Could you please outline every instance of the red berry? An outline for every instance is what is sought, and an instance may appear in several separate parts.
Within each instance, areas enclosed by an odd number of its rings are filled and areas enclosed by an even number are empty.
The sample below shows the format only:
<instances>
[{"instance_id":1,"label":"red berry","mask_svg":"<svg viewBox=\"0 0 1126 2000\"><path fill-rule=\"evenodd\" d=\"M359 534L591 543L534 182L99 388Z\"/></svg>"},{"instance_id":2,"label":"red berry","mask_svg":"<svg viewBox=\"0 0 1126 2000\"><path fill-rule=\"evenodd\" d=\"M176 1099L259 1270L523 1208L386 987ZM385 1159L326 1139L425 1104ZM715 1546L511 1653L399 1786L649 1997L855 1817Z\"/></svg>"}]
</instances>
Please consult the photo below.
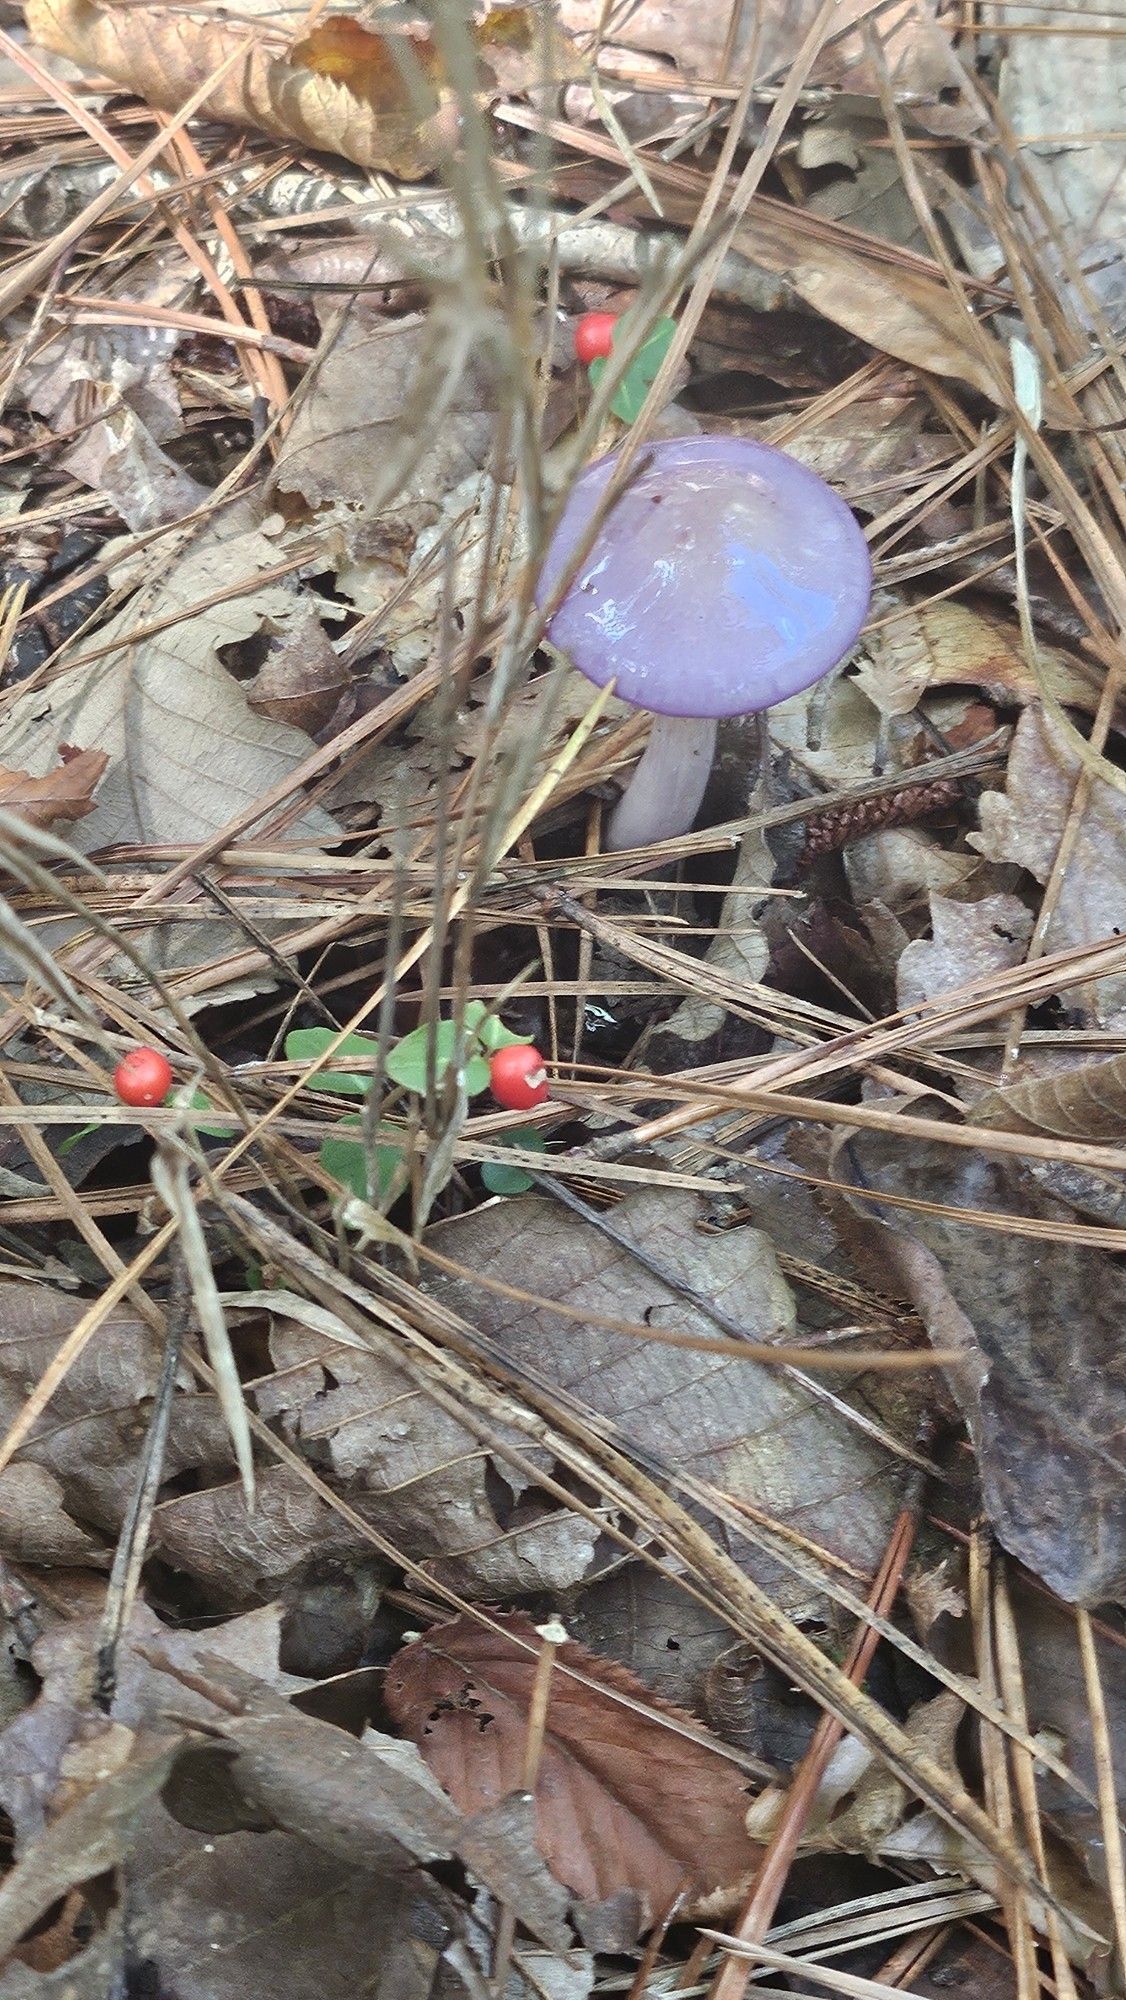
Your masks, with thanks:
<instances>
[{"instance_id":1,"label":"red berry","mask_svg":"<svg viewBox=\"0 0 1126 2000\"><path fill-rule=\"evenodd\" d=\"M497 1102L507 1110L528 1110L545 1101L549 1095L549 1085L542 1055L534 1046L513 1043L497 1050L490 1059L490 1089Z\"/></svg>"},{"instance_id":2,"label":"red berry","mask_svg":"<svg viewBox=\"0 0 1126 2000\"><path fill-rule=\"evenodd\" d=\"M175 1081L172 1068L162 1053L150 1047L138 1047L126 1054L115 1068L113 1081L116 1094L123 1103L135 1107L153 1107L163 1103Z\"/></svg>"},{"instance_id":3,"label":"red berry","mask_svg":"<svg viewBox=\"0 0 1126 2000\"><path fill-rule=\"evenodd\" d=\"M610 356L612 346L612 339L618 316L608 312L591 312L582 316L575 325L573 335L574 351L579 361L588 366L595 359Z\"/></svg>"}]
</instances>

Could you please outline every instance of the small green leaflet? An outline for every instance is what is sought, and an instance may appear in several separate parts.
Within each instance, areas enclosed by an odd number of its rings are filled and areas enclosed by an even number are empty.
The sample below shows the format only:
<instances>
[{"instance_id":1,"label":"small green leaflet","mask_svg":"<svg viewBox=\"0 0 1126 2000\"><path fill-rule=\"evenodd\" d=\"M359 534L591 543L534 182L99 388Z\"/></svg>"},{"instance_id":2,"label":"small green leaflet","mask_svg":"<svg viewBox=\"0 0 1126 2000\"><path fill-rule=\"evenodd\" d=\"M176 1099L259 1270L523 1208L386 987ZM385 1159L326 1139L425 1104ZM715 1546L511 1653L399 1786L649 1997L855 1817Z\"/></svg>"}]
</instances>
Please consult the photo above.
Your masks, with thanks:
<instances>
[{"instance_id":1,"label":"small green leaflet","mask_svg":"<svg viewBox=\"0 0 1126 2000\"><path fill-rule=\"evenodd\" d=\"M171 1102L179 1107L205 1112L213 1111L214 1107L203 1092L197 1088L187 1097L183 1091L175 1093ZM93 1123L85 1126L62 1141L57 1150L57 1157L63 1160L86 1137L103 1129L101 1123ZM238 1128L235 1123L229 1121L222 1123L200 1123L194 1128L202 1136L222 1139L232 1137ZM132 1128L125 1128L126 1133Z\"/></svg>"},{"instance_id":2,"label":"small green leaflet","mask_svg":"<svg viewBox=\"0 0 1126 2000\"><path fill-rule=\"evenodd\" d=\"M387 1055L384 1071L391 1082L424 1095L432 1064L435 1081L440 1083L454 1059L457 1041L457 1023L442 1020L432 1032L428 1024L415 1029L392 1046ZM530 1042L530 1037L515 1036L480 1001L470 1001L465 1008L463 1054L467 1095L476 1096L489 1086L488 1064L482 1051L490 1053L505 1045ZM320 1027L294 1030L286 1038L285 1049L287 1061L314 1062L338 1039L334 1030ZM366 1096L372 1078L362 1074L326 1070L311 1080L311 1087L326 1092L361 1097ZM375 1038L358 1033L349 1035L333 1050L334 1055L374 1063L379 1045Z\"/></svg>"},{"instance_id":3,"label":"small green leaflet","mask_svg":"<svg viewBox=\"0 0 1126 2000\"><path fill-rule=\"evenodd\" d=\"M632 424L638 417L654 380L668 351L676 331L676 322L667 315L657 319L622 380L610 404L611 412L624 422ZM598 357L589 364L588 372L593 387L597 386L607 366L607 357Z\"/></svg>"},{"instance_id":4,"label":"small green leaflet","mask_svg":"<svg viewBox=\"0 0 1126 2000\"><path fill-rule=\"evenodd\" d=\"M286 1037L285 1052L287 1060L297 1062L313 1062L338 1039L336 1031L325 1027L292 1030ZM364 1098L370 1088L371 1076L358 1073L323 1071L311 1080L311 1087L326 1092ZM351 1033L334 1050L335 1055L343 1058L364 1060L373 1065L380 1047L376 1038Z\"/></svg>"},{"instance_id":5,"label":"small green leaflet","mask_svg":"<svg viewBox=\"0 0 1126 2000\"><path fill-rule=\"evenodd\" d=\"M481 1001L470 1001L466 1004L464 1017L467 1029L480 1043L490 1055L501 1047L515 1045L528 1046L533 1037L517 1035L508 1030L497 1015L489 1011Z\"/></svg>"},{"instance_id":6,"label":"small green leaflet","mask_svg":"<svg viewBox=\"0 0 1126 2000\"><path fill-rule=\"evenodd\" d=\"M403 1148L396 1144L377 1144L375 1148L375 1163L378 1186L374 1191L369 1188L367 1155L364 1145L356 1140L333 1136L322 1143L319 1153L320 1164L329 1175L365 1203L375 1200L383 1202L390 1197L403 1167ZM362 1122L358 1116L343 1120L345 1126L357 1126Z\"/></svg>"},{"instance_id":7,"label":"small green leaflet","mask_svg":"<svg viewBox=\"0 0 1126 2000\"><path fill-rule=\"evenodd\" d=\"M97 1123L92 1123L84 1126L61 1142L57 1148L57 1157L62 1160L77 1146L82 1139L100 1130L101 1126Z\"/></svg>"},{"instance_id":8,"label":"small green leaflet","mask_svg":"<svg viewBox=\"0 0 1126 2000\"><path fill-rule=\"evenodd\" d=\"M529 1191L535 1184L530 1174L518 1166L490 1162L481 1165L481 1179L490 1192L497 1195L510 1196ZM519 1128L505 1135L506 1141L525 1151L543 1155L546 1151L546 1143L536 1128Z\"/></svg>"},{"instance_id":9,"label":"small green leaflet","mask_svg":"<svg viewBox=\"0 0 1126 2000\"><path fill-rule=\"evenodd\" d=\"M456 1023L441 1021L433 1029L425 1024L408 1034L389 1051L386 1062L386 1073L391 1080L421 1095L425 1093L429 1075L433 1074L436 1084L440 1084L454 1060L459 1031ZM462 1034L462 1045L465 1087L468 1097L478 1095L489 1086L489 1064L482 1054L472 1052L481 1046L473 1034Z\"/></svg>"},{"instance_id":10,"label":"small green leaflet","mask_svg":"<svg viewBox=\"0 0 1126 2000\"><path fill-rule=\"evenodd\" d=\"M238 1128L236 1124L229 1120L222 1123L201 1123L195 1128L200 1135L215 1138L228 1138L234 1135ZM196 1111L210 1112L215 1109L202 1090L197 1088L187 1100L186 1107Z\"/></svg>"}]
</instances>

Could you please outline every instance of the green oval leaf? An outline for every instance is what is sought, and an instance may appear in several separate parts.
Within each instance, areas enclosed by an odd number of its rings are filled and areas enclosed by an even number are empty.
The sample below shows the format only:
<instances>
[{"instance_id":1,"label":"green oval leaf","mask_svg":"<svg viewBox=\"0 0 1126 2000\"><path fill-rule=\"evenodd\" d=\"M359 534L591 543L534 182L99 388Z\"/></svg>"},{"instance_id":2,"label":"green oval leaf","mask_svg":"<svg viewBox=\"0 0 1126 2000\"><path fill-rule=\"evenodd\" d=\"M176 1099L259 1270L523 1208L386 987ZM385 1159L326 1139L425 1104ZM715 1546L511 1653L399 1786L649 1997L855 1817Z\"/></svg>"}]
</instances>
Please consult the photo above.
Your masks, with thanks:
<instances>
[{"instance_id":1,"label":"green oval leaf","mask_svg":"<svg viewBox=\"0 0 1126 2000\"><path fill-rule=\"evenodd\" d=\"M452 1064L458 1036L457 1024L443 1020L432 1030L429 1025L422 1025L400 1040L389 1052L386 1064L387 1075L396 1083L421 1095L425 1093L432 1065L435 1083L440 1084ZM488 1064L480 1054L473 1051L480 1047L476 1033L464 1037L466 1056L464 1073L467 1095L474 1096L487 1089L489 1081Z\"/></svg>"},{"instance_id":2,"label":"green oval leaf","mask_svg":"<svg viewBox=\"0 0 1126 2000\"><path fill-rule=\"evenodd\" d=\"M368 1159L364 1145L357 1140L334 1136L322 1142L318 1157L323 1170L363 1202L386 1201L396 1189L395 1184L404 1164L403 1146L390 1143L376 1144L375 1151L376 1187L373 1191L369 1184ZM347 1125L358 1125L361 1120L349 1118L341 1122Z\"/></svg>"},{"instance_id":3,"label":"green oval leaf","mask_svg":"<svg viewBox=\"0 0 1126 2000\"><path fill-rule=\"evenodd\" d=\"M611 402L610 410L624 422L633 423L638 416L667 353L676 331L676 322L667 315L657 319L629 367ZM606 357L598 357L589 364L588 373L593 386L597 386L607 366Z\"/></svg>"},{"instance_id":4,"label":"green oval leaf","mask_svg":"<svg viewBox=\"0 0 1126 2000\"><path fill-rule=\"evenodd\" d=\"M287 1060L295 1062L313 1062L337 1040L337 1032L325 1027L292 1030L286 1037L285 1052ZM308 1082L310 1088L332 1094L364 1097L371 1086L371 1076L329 1070L318 1074ZM380 1045L375 1038L356 1033L346 1037L334 1051L335 1056L374 1062Z\"/></svg>"},{"instance_id":5,"label":"green oval leaf","mask_svg":"<svg viewBox=\"0 0 1126 2000\"><path fill-rule=\"evenodd\" d=\"M528 1191L536 1185L530 1174L519 1166L487 1161L481 1165L481 1177L486 1188L495 1195L510 1196ZM543 1155L546 1151L546 1144L540 1132L534 1128L521 1128L506 1134L506 1142L525 1151Z\"/></svg>"}]
</instances>

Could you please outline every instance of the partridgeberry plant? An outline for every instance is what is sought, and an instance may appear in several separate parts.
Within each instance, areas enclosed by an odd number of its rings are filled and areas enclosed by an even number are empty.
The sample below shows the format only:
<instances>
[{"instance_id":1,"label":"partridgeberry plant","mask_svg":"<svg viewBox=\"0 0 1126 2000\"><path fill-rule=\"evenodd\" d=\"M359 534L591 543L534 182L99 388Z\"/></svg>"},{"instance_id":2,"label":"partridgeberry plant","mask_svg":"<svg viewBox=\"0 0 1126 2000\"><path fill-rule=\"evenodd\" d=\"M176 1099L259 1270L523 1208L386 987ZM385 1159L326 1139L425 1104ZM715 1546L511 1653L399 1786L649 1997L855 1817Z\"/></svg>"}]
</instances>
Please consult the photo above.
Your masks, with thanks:
<instances>
[{"instance_id":1,"label":"partridgeberry plant","mask_svg":"<svg viewBox=\"0 0 1126 2000\"><path fill-rule=\"evenodd\" d=\"M500 1050L530 1048L530 1038L515 1035L479 1001L468 1002L460 1022L448 1020L416 1028L389 1048L382 1067L385 1079L421 1097L432 1080L439 1089L461 1050L461 1081L467 1097L475 1097L490 1088L492 1063ZM387 1203L407 1184L402 1142L385 1127L377 1136L369 1165L369 1149L357 1138L335 1134L325 1139L319 1151L320 1164L332 1178L365 1202ZM312 1090L364 1100L370 1091L380 1044L375 1037L354 1032L333 1048L334 1059L366 1064L366 1070L322 1070L309 1080ZM317 1027L293 1030L286 1038L285 1053L289 1062L313 1062L337 1041L336 1030ZM534 1185L529 1175L518 1167L486 1162L481 1168L482 1180L491 1193L508 1195L524 1191ZM541 1135L530 1129L507 1135L513 1145L535 1153L544 1151ZM343 1127L360 1128L362 1113L344 1118ZM537 1052L533 1051L533 1069L542 1065Z\"/></svg>"}]
</instances>

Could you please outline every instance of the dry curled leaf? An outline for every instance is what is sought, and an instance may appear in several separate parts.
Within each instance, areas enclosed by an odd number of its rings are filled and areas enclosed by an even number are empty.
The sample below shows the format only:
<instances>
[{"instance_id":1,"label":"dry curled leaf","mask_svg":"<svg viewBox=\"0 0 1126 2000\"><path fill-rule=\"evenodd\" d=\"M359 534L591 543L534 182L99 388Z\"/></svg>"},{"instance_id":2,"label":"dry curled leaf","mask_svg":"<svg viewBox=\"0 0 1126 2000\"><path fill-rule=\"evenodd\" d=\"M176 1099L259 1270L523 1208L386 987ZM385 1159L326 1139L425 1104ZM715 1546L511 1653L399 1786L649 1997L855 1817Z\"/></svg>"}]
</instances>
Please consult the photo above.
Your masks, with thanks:
<instances>
[{"instance_id":1,"label":"dry curled leaf","mask_svg":"<svg viewBox=\"0 0 1126 2000\"><path fill-rule=\"evenodd\" d=\"M1038 699L1040 683L1028 663L1016 626L1004 617L949 598L917 606L905 605L866 639L866 651L876 667L914 681L920 687L977 686L999 705L1027 704ZM1080 658L1057 648L1040 646L1039 673L1059 702L1093 712L1100 695L1099 674ZM864 669L858 677L864 686Z\"/></svg>"},{"instance_id":2,"label":"dry curled leaf","mask_svg":"<svg viewBox=\"0 0 1126 2000\"><path fill-rule=\"evenodd\" d=\"M96 5L92 0L28 0L26 12L30 33L44 47L99 71L163 110L175 111L209 73L217 71L241 48L246 54L218 82L202 106L204 116L338 154L362 167L420 179L448 152L456 136L456 114L435 47L426 37L401 30L377 35L349 17L325 20L287 53L283 41L220 18L194 15L165 6ZM486 20L478 41L481 92L486 98L502 78L507 89L541 80L554 66L544 55L540 38L528 29L523 49L514 30L499 36Z\"/></svg>"},{"instance_id":3,"label":"dry curled leaf","mask_svg":"<svg viewBox=\"0 0 1126 2000\"><path fill-rule=\"evenodd\" d=\"M568 1641L555 1653L544 1741L535 1788L537 1846L554 1874L580 1896L600 1902L629 1889L637 1895L649 1923L684 1890L697 1904L738 1886L754 1865L756 1851L745 1834L746 1782L737 1769L696 1737L699 1728L687 1714L653 1697L629 1671ZM464 1812L479 1812L525 1786L524 1764L530 1697L543 1644L529 1620L514 1613L497 1619L499 1633L465 1617L437 1629L400 1652L387 1672L386 1699L393 1719L413 1737L431 1769Z\"/></svg>"},{"instance_id":4,"label":"dry curled leaf","mask_svg":"<svg viewBox=\"0 0 1126 2000\"><path fill-rule=\"evenodd\" d=\"M16 692L0 733L0 756L42 770L64 730L93 746L83 755L110 767L93 812L75 841L85 852L104 845L204 839L286 779L311 748L307 736L281 722L248 712L245 689L223 663L229 652L265 631L286 634L303 614L302 596L276 577L287 547L261 530L253 509L234 506L187 544L99 634L99 659L93 672L83 656L58 668L49 688L24 688ZM317 838L337 831L328 815L311 806L302 814L296 838Z\"/></svg>"},{"instance_id":5,"label":"dry curled leaf","mask_svg":"<svg viewBox=\"0 0 1126 2000\"><path fill-rule=\"evenodd\" d=\"M969 844L993 862L1018 863L1043 884L1050 879L1065 831L1069 830L1081 765L1058 725L1035 703L1024 709L1010 749L1005 792L987 791L980 800L980 833L968 835ZM1126 931L1126 795L1095 777L1069 846L1066 872L1043 938L1044 949L1051 954ZM1102 1026L1115 1027L1126 1021L1126 980L1116 974L1086 986L1066 989L1059 997L1065 1006L1080 1008Z\"/></svg>"},{"instance_id":6,"label":"dry curled leaf","mask_svg":"<svg viewBox=\"0 0 1126 2000\"><path fill-rule=\"evenodd\" d=\"M1036 1076L988 1093L973 1109L973 1123L1019 1132L1046 1132L1088 1143L1119 1138L1126 1130L1126 1057L1120 1054L1099 1062L1085 1063L1043 1076Z\"/></svg>"},{"instance_id":7,"label":"dry curled leaf","mask_svg":"<svg viewBox=\"0 0 1126 2000\"><path fill-rule=\"evenodd\" d=\"M59 765L38 778L26 771L0 767L0 808L16 814L34 826L45 828L60 820L74 822L94 810L93 793L109 762L107 753L93 750L79 750L63 742L58 747Z\"/></svg>"}]
</instances>

